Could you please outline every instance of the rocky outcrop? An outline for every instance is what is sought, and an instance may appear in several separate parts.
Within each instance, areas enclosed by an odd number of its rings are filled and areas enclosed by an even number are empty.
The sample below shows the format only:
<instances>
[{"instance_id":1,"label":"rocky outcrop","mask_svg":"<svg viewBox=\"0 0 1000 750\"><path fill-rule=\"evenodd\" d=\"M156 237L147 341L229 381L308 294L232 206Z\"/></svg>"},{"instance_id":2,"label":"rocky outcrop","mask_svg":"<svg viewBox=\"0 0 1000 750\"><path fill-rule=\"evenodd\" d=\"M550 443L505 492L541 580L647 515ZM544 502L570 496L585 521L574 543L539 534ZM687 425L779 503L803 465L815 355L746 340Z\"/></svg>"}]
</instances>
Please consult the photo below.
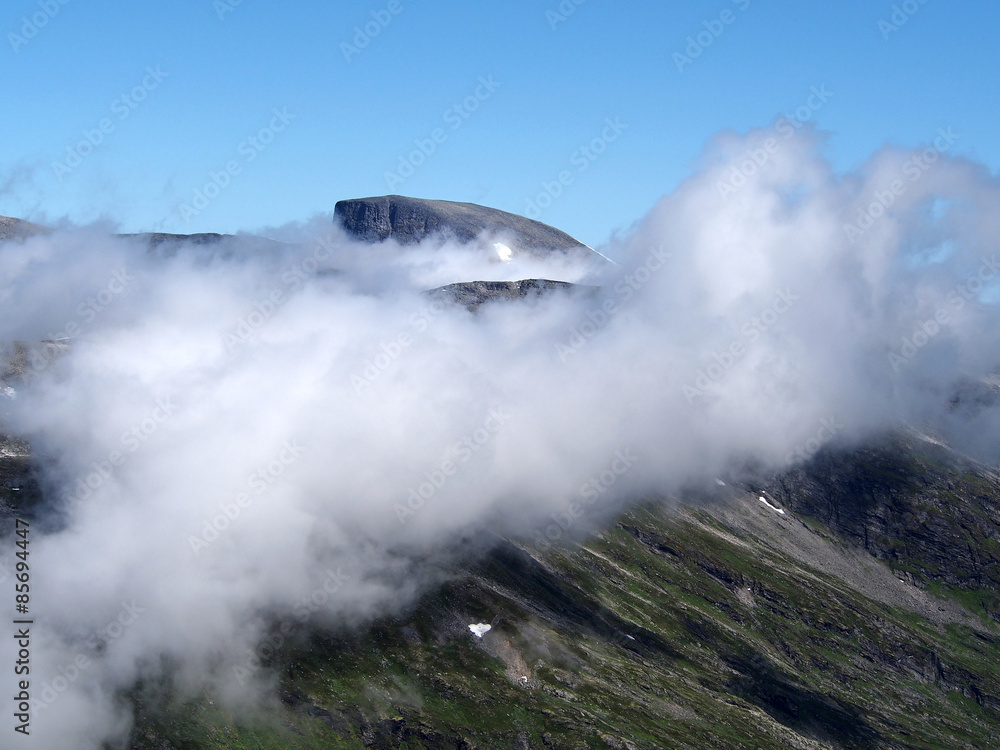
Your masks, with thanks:
<instances>
[{"instance_id":1,"label":"rocky outcrop","mask_svg":"<svg viewBox=\"0 0 1000 750\"><path fill-rule=\"evenodd\" d=\"M578 252L601 257L591 249L569 235L544 223L499 210L470 203L422 199L393 195L340 201L335 205L335 218L349 234L368 242L381 242L391 238L404 245L415 244L433 235L463 243L469 243L484 233L505 237L518 246L514 249L536 253L549 251Z\"/></svg>"},{"instance_id":2,"label":"rocky outcrop","mask_svg":"<svg viewBox=\"0 0 1000 750\"><path fill-rule=\"evenodd\" d=\"M144 233L124 234L119 236L126 239L135 239L148 242L150 248L155 249L162 245L177 246L186 243L197 245L208 245L215 244L230 236L216 233L203 233L187 235L156 232L158 233Z\"/></svg>"},{"instance_id":3,"label":"rocky outcrop","mask_svg":"<svg viewBox=\"0 0 1000 750\"><path fill-rule=\"evenodd\" d=\"M516 281L477 281L456 283L430 290L426 293L441 300L462 305L474 312L484 302L499 301L512 301L558 292L568 293L574 290L594 291L597 287L584 287L567 282L539 279L527 279Z\"/></svg>"},{"instance_id":4,"label":"rocky outcrop","mask_svg":"<svg viewBox=\"0 0 1000 750\"><path fill-rule=\"evenodd\" d=\"M852 451L822 450L810 462L751 486L766 491L796 513L816 518L842 539L860 547L918 586L943 585L955 592L982 592L975 596L982 611L1000 622L1000 480L994 470L968 461L944 447L912 434L896 434Z\"/></svg>"}]
</instances>

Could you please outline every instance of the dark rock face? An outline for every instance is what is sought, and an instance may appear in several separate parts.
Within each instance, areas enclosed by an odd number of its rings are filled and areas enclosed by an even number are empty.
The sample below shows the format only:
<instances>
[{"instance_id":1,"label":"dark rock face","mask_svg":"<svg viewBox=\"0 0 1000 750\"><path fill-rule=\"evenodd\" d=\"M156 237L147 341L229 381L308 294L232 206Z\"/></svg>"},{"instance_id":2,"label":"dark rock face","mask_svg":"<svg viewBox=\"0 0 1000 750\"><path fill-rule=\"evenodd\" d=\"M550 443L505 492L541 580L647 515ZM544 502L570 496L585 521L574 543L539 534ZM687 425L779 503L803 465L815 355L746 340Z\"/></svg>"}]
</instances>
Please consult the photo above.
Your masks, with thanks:
<instances>
[{"instance_id":1,"label":"dark rock face","mask_svg":"<svg viewBox=\"0 0 1000 750\"><path fill-rule=\"evenodd\" d=\"M217 243L229 236L215 233L207 233L187 235L164 233L136 233L134 234L124 234L119 236L126 239L135 239L147 241L151 249L157 249L160 245L177 246L186 243L197 245L207 245Z\"/></svg>"},{"instance_id":2,"label":"dark rock face","mask_svg":"<svg viewBox=\"0 0 1000 750\"><path fill-rule=\"evenodd\" d=\"M426 293L445 301L462 305L474 312L483 303L494 301L516 301L527 297L559 292L568 293L576 289L593 290L597 287L583 287L567 282L539 279L528 279L517 281L476 281L456 283L430 290Z\"/></svg>"},{"instance_id":3,"label":"dark rock face","mask_svg":"<svg viewBox=\"0 0 1000 750\"><path fill-rule=\"evenodd\" d=\"M47 232L46 228L36 224L15 218L0 216L0 241L11 239L22 239L37 234Z\"/></svg>"},{"instance_id":4,"label":"dark rock face","mask_svg":"<svg viewBox=\"0 0 1000 750\"><path fill-rule=\"evenodd\" d=\"M880 443L849 451L822 450L808 463L758 484L795 512L818 519L838 536L884 562L919 586L940 583L955 590L985 592L976 595L985 614L1000 622L1000 503L995 470L979 465L907 434L884 437Z\"/></svg>"},{"instance_id":5,"label":"dark rock face","mask_svg":"<svg viewBox=\"0 0 1000 750\"><path fill-rule=\"evenodd\" d=\"M402 244L416 244L432 234L440 233L443 237L465 243L472 241L484 231L508 235L521 249L538 251L547 250L578 251L596 254L589 248L569 235L546 224L503 211L470 203L420 199L393 195L340 201L335 206L335 217L350 234L369 242L381 242L391 237Z\"/></svg>"}]
</instances>

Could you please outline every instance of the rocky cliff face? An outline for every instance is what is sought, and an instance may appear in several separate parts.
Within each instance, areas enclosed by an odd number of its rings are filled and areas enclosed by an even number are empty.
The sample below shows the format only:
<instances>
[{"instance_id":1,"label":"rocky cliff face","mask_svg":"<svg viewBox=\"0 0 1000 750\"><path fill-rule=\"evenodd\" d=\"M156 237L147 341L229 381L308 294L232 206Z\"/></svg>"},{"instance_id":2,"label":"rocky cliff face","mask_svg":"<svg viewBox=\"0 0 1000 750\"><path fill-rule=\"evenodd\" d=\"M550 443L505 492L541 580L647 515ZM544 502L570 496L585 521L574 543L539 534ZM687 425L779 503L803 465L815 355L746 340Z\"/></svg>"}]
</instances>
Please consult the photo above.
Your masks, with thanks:
<instances>
[{"instance_id":1,"label":"rocky cliff face","mask_svg":"<svg viewBox=\"0 0 1000 750\"><path fill-rule=\"evenodd\" d=\"M591 249L567 234L546 224L503 211L474 204L437 200L429 200L394 195L339 201L335 207L335 217L350 234L369 242L380 242L391 238L404 245L418 243L434 234L461 243L471 242L484 233L508 237L520 250L537 252L550 251L577 252L596 255Z\"/></svg>"}]
</instances>

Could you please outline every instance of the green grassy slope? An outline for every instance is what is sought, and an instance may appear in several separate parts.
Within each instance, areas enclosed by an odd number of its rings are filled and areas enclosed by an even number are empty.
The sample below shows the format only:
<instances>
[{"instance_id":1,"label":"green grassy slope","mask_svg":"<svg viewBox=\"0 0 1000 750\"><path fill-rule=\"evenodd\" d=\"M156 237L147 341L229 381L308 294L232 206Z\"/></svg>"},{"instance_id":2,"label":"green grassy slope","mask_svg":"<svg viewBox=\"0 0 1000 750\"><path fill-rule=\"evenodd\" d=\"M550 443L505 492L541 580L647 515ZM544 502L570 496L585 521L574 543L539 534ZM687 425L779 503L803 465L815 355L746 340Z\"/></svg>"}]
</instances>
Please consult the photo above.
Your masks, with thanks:
<instances>
[{"instance_id":1,"label":"green grassy slope","mask_svg":"<svg viewBox=\"0 0 1000 750\"><path fill-rule=\"evenodd\" d=\"M793 512L781 517L747 494L735 493L727 501L680 510L653 500L631 510L585 542L542 551L515 540L504 542L454 580L424 597L407 616L357 632L314 632L279 651L266 665L278 677L280 701L251 715L227 713L209 693L163 706L137 689L138 721L130 746L143 749L302 748L994 748L1000 720L1000 630L993 621L961 610L996 595L990 576L965 578L960 589L941 583L942 600L923 590L929 579L908 579L875 559L825 520ZM950 503L970 507L949 517L963 518L982 497L1000 498L1000 486L987 477L954 474ZM478 621L495 623L482 640L473 637L466 625ZM986 519L979 529L984 539L996 539L997 524ZM916 483L907 498L928 490Z\"/></svg>"}]
</instances>

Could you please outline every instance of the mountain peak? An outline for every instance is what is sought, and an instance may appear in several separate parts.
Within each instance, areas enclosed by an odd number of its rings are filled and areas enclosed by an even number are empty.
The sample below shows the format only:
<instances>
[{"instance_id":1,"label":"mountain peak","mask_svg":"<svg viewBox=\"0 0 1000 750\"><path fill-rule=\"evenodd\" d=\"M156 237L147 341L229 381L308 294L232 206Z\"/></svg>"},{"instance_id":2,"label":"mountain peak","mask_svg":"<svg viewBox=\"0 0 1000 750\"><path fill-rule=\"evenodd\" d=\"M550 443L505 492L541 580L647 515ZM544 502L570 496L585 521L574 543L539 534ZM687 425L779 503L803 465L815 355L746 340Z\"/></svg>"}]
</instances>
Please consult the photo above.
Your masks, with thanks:
<instances>
[{"instance_id":1,"label":"mountain peak","mask_svg":"<svg viewBox=\"0 0 1000 750\"><path fill-rule=\"evenodd\" d=\"M521 250L534 253L556 250L567 252L583 251L593 253L591 248L562 231L541 222L508 212L471 203L424 199L396 195L340 200L335 207L335 217L349 234L369 242L381 242L391 238L404 245L416 244L434 234L464 244L474 241L484 233L508 238Z\"/></svg>"}]
</instances>

